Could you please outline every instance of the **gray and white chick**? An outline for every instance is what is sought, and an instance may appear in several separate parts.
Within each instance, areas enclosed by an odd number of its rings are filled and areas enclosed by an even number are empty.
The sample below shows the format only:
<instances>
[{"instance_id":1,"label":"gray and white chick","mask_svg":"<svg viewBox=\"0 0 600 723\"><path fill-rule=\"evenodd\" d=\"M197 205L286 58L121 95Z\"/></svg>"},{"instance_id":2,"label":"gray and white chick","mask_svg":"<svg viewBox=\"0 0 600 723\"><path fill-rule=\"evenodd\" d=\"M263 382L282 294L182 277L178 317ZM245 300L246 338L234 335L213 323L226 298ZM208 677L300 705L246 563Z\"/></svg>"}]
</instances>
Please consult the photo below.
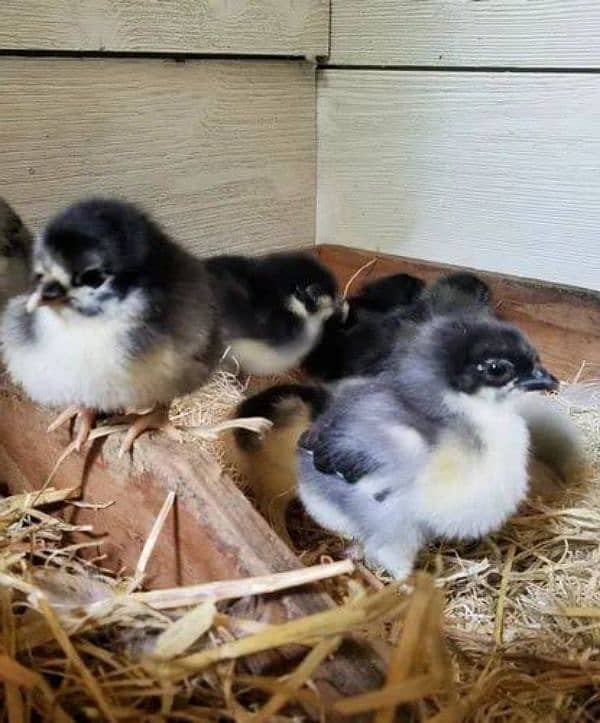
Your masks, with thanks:
<instances>
[{"instance_id":1,"label":"gray and white chick","mask_svg":"<svg viewBox=\"0 0 600 723\"><path fill-rule=\"evenodd\" d=\"M0 311L9 298L26 290L30 280L30 260L33 243L33 236L15 211L4 199L0 198Z\"/></svg>"},{"instance_id":2,"label":"gray and white chick","mask_svg":"<svg viewBox=\"0 0 600 723\"><path fill-rule=\"evenodd\" d=\"M298 493L309 514L322 526L362 543L368 562L386 569L397 579L410 574L418 550L433 537L476 538L498 529L517 509L528 489L529 430L519 406L525 392L556 389L557 380L541 365L536 351L516 327L491 317L462 313L437 317L419 327L408 351L389 357L385 371L376 376L349 378L329 388L270 389L244 403L241 410L273 419L275 432L281 427L293 428L291 407L284 411L283 400L296 397L313 408L313 423L303 434L288 432L288 438L297 439L296 466ZM263 457L270 442L283 438L270 432L262 442L246 433L237 432L239 447L253 465ZM270 458L283 459L289 450L269 450Z\"/></svg>"},{"instance_id":3,"label":"gray and white chick","mask_svg":"<svg viewBox=\"0 0 600 723\"><path fill-rule=\"evenodd\" d=\"M298 252L279 252L260 257L232 256L218 256L206 260L207 267L214 281L214 288L222 314L222 330L224 342L244 373L264 375L280 374L297 367L320 341L326 321L335 313L345 314L343 300L339 298L335 277L312 254Z\"/></svg>"},{"instance_id":4,"label":"gray and white chick","mask_svg":"<svg viewBox=\"0 0 600 723\"><path fill-rule=\"evenodd\" d=\"M216 305L212 285L204 263L177 245L151 218L135 206L118 200L94 199L74 203L49 222L33 251L34 290L29 294L17 296L8 305L2 320L3 358L12 378L21 385L31 398L40 404L67 408L50 428L53 429L77 415L79 419L78 448L84 443L98 413L141 413L123 440L122 451L130 449L136 437L148 428L162 428L173 433L166 410L175 396L188 393L204 384L217 364L222 350Z\"/></svg>"}]
</instances>

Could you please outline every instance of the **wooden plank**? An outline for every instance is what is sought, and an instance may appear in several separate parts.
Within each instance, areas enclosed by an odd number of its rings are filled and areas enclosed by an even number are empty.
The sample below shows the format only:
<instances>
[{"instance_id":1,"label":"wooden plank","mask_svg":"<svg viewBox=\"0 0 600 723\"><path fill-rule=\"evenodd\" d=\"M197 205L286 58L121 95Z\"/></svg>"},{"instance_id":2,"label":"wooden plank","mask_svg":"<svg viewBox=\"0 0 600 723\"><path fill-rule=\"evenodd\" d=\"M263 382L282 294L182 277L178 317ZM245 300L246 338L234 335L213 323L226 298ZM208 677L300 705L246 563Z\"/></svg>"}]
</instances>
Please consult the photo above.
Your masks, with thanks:
<instances>
[{"instance_id":1,"label":"wooden plank","mask_svg":"<svg viewBox=\"0 0 600 723\"><path fill-rule=\"evenodd\" d=\"M600 289L600 163L600 129L589 109L600 106L600 74L523 74L324 70L318 78L318 170L317 243L333 243L594 289Z\"/></svg>"},{"instance_id":2,"label":"wooden plank","mask_svg":"<svg viewBox=\"0 0 600 723\"><path fill-rule=\"evenodd\" d=\"M517 324L531 339L552 371L564 381L572 380L581 373L583 378L598 378L600 374L600 294L494 274L477 272L491 286L500 316ZM378 260L361 273L352 289L356 290L364 283L389 274L400 272L410 273L429 282L441 274L458 269L453 266L378 254L373 252L326 245L316 247L319 258L334 271L343 287L354 273L373 258Z\"/></svg>"},{"instance_id":3,"label":"wooden plank","mask_svg":"<svg viewBox=\"0 0 600 723\"><path fill-rule=\"evenodd\" d=\"M491 0L485 3L467 0L332 0L331 52L330 62L337 64L370 65L393 65L562 68L600 67L600 4L595 0Z\"/></svg>"},{"instance_id":4,"label":"wooden plank","mask_svg":"<svg viewBox=\"0 0 600 723\"><path fill-rule=\"evenodd\" d=\"M304 62L211 60L178 62L155 59L51 59L0 57L0 161L7 199L35 228L59 207L79 197L94 194L120 195L141 203L192 250L202 253L231 251L250 252L314 244L315 149L315 72Z\"/></svg>"},{"instance_id":5,"label":"wooden plank","mask_svg":"<svg viewBox=\"0 0 600 723\"><path fill-rule=\"evenodd\" d=\"M70 456L58 470L52 485L60 489L82 484L86 501L103 502L114 500L114 504L104 509L75 509L70 521L93 525L95 533L105 536L99 550L109 556L102 562L115 570L133 571L145 541L168 492L172 489L177 494L175 510L167 519L149 563L147 583L151 589L215 580L247 577L300 568L302 564L272 530L230 478L225 475L214 461L201 453L199 449L174 443L162 435L144 436L137 441L132 460L117 460L119 439L110 438L102 445L97 445L87 454ZM67 434L47 434L46 429L52 414L37 407L10 385L4 375L0 380L0 477L6 493L12 494L39 489L68 440ZM329 703L345 695L351 695L379 686L382 681L382 662L372 649L357 640L352 641L318 671L315 681L324 700ZM244 615L267 622L278 622L317 612L333 606L331 598L313 585L257 599L242 600ZM285 648L280 656L272 651L256 659L257 672L268 667L281 665L283 659L297 657L299 651Z\"/></svg>"},{"instance_id":6,"label":"wooden plank","mask_svg":"<svg viewBox=\"0 0 600 723\"><path fill-rule=\"evenodd\" d=\"M199 0L77 0L3 0L0 4L0 48L6 50L38 50L229 54L294 55L312 57L328 54L329 18L329 0Z\"/></svg>"}]
</instances>

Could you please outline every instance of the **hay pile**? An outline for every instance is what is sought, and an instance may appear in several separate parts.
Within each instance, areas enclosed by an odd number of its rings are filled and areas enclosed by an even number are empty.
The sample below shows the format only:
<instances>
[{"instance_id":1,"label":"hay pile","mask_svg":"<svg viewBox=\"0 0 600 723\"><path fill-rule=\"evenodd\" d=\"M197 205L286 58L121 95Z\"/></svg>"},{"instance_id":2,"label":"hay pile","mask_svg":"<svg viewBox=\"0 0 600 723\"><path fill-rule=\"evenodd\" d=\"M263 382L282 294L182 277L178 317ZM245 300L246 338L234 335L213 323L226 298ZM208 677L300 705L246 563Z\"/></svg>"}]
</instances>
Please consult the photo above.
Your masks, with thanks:
<instances>
[{"instance_id":1,"label":"hay pile","mask_svg":"<svg viewBox=\"0 0 600 723\"><path fill-rule=\"evenodd\" d=\"M574 420L584 433L594 478L578 480L554 500L531 500L501 532L474 545L457 547L446 543L425 551L410 587L404 587L343 558L343 542L322 532L297 509L290 518L290 534L305 564L342 561L251 581L232 581L157 592L143 592L144 570L173 497L167 498L132 578L123 579L102 568L102 559L84 561L76 554L84 543L72 544L71 533L93 534L91 529L67 524L56 514L65 506L87 503L75 499L79 490L45 490L42 494L17 496L0 501L0 560L1 642L0 661L5 717L10 723L27 720L236 721L284 721L329 720L338 715L374 711L377 723L392 720L393 705L408 702L408 719L441 721L593 721L600 717L600 406L582 411L576 397L582 389L574 387L555 402L569 405ZM333 703L323 699L311 679L348 633L372 640L387 662L387 681L382 689ZM240 618L228 602L242 595L259 594L325 578L338 606L333 610L275 626ZM212 427L227 418L245 391L238 381L224 373L193 399L181 400L174 411L178 423ZM257 675L247 664L254 654L290 643L302 644L302 655L284 674ZM222 458L219 442L202 439L193 444L209 445L211 452ZM584 407L593 399L587 389Z\"/></svg>"},{"instance_id":2,"label":"hay pile","mask_svg":"<svg viewBox=\"0 0 600 723\"><path fill-rule=\"evenodd\" d=\"M89 528L71 525L41 509L50 505L86 504L72 501L79 491L47 488L44 492L19 495L4 499L0 505L1 626L0 677L3 682L3 705L6 719L12 723L31 720L182 721L230 720L274 721L327 720L333 708L326 708L310 679L317 668L334 652L348 633L362 633L372 627L409 620L400 638L396 662L390 666L390 685L375 693L342 699L334 706L338 713L369 711L382 702L390 704L427 697L449 703L446 692L449 671L441 626L441 599L429 575L421 575L410 598L395 585L369 595L346 576L339 607L278 625L255 622L230 614L227 601L244 596L262 594L353 572L352 562L345 561L270 576L150 592L138 591L148 558L174 497L169 495L144 548L137 570L131 579L121 579L100 568L100 561L84 561L75 554L82 545L67 544L69 534L92 532ZM251 674L245 663L251 655L291 644L302 645L306 652L284 677Z\"/></svg>"}]
</instances>

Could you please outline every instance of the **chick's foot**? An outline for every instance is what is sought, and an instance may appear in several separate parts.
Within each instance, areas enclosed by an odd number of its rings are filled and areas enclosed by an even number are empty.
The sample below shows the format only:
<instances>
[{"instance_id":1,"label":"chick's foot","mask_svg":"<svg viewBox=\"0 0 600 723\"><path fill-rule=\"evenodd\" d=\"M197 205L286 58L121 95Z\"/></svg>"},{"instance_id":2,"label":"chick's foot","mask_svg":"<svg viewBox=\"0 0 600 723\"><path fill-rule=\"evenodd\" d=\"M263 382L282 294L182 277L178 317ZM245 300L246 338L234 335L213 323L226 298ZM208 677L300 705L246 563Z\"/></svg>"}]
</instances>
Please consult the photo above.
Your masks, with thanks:
<instances>
[{"instance_id":1,"label":"chick's foot","mask_svg":"<svg viewBox=\"0 0 600 723\"><path fill-rule=\"evenodd\" d=\"M71 406L65 410L51 423L47 429L48 433L55 431L66 423L75 418L75 425L77 429L74 441L75 449L79 452L88 439L97 417L97 411L93 409L86 407Z\"/></svg>"},{"instance_id":2,"label":"chick's foot","mask_svg":"<svg viewBox=\"0 0 600 723\"><path fill-rule=\"evenodd\" d=\"M119 457L122 457L125 453L130 452L136 439L145 432L151 430L159 430L164 432L171 438L181 443L181 434L173 424L169 420L168 408L163 406L158 406L153 409L140 414L132 423L129 427L121 445L119 452Z\"/></svg>"}]
</instances>

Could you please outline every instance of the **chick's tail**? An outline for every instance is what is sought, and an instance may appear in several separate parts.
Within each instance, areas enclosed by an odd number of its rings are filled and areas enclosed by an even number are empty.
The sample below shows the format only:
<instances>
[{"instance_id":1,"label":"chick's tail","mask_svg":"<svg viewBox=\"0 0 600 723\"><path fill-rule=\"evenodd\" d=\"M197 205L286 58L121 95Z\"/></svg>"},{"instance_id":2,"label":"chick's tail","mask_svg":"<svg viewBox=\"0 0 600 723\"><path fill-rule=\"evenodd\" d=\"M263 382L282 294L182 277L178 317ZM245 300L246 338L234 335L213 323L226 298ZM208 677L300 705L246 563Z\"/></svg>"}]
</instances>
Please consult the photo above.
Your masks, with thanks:
<instances>
[{"instance_id":1,"label":"chick's tail","mask_svg":"<svg viewBox=\"0 0 600 723\"><path fill-rule=\"evenodd\" d=\"M297 484L296 453L298 439L327 405L329 394L325 388L311 385L283 384L271 387L247 399L238 406L235 414L236 418L263 417L273 422L272 428L262 436L244 429L236 429L230 440L229 455L253 489L260 511L280 536L292 547L286 524L286 509L296 494Z\"/></svg>"},{"instance_id":2,"label":"chick's tail","mask_svg":"<svg viewBox=\"0 0 600 723\"><path fill-rule=\"evenodd\" d=\"M544 497L551 497L561 492L565 487L585 479L588 466L581 432L567 414L561 409L557 400L528 393L519 402L519 412L526 422L530 436L530 490Z\"/></svg>"}]
</instances>

